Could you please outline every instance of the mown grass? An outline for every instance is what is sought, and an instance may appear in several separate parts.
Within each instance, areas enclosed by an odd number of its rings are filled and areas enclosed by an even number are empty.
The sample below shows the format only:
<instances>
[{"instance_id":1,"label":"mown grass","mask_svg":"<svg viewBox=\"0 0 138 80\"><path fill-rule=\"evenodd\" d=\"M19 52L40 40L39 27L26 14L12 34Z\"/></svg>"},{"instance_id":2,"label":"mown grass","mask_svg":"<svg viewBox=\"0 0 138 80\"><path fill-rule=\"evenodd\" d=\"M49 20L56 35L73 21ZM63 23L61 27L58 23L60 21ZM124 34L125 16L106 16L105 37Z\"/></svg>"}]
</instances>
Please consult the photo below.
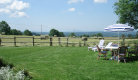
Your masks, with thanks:
<instances>
[{"instance_id":1,"label":"mown grass","mask_svg":"<svg viewBox=\"0 0 138 80\"><path fill-rule=\"evenodd\" d=\"M138 66L138 61L135 59L131 59L134 61L131 61L127 60L127 63L121 62L118 65L117 61L109 60L106 61L104 57L99 58L99 60L97 60L98 52L88 51L87 47L59 47L51 46L43 47L45 46L41 47L0 47L0 57L11 63L15 66L16 69L22 69L24 68L28 70L30 75L34 78L31 80L137 80L138 76L137 74L138 74L137 68ZM109 59L111 57L111 53L109 50L107 58Z\"/></svg>"}]
</instances>

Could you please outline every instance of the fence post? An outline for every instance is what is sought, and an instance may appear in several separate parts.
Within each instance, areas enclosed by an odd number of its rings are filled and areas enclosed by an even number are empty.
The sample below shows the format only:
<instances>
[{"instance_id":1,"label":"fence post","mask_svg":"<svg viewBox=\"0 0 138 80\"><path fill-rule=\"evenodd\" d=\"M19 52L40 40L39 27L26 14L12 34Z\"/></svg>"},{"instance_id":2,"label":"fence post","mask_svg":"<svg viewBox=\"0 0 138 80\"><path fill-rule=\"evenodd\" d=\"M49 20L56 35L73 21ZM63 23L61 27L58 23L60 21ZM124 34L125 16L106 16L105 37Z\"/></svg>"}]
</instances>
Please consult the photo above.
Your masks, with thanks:
<instances>
[{"instance_id":1,"label":"fence post","mask_svg":"<svg viewBox=\"0 0 138 80\"><path fill-rule=\"evenodd\" d=\"M85 45L85 39L84 41L84 47Z\"/></svg>"},{"instance_id":2,"label":"fence post","mask_svg":"<svg viewBox=\"0 0 138 80\"><path fill-rule=\"evenodd\" d=\"M14 46L16 46L16 37L14 35Z\"/></svg>"},{"instance_id":3,"label":"fence post","mask_svg":"<svg viewBox=\"0 0 138 80\"><path fill-rule=\"evenodd\" d=\"M68 37L67 39L67 48L68 46Z\"/></svg>"},{"instance_id":4,"label":"fence post","mask_svg":"<svg viewBox=\"0 0 138 80\"><path fill-rule=\"evenodd\" d=\"M59 44L60 46L60 37L58 38Z\"/></svg>"},{"instance_id":5,"label":"fence post","mask_svg":"<svg viewBox=\"0 0 138 80\"><path fill-rule=\"evenodd\" d=\"M125 47L125 38L123 38L123 41Z\"/></svg>"},{"instance_id":6,"label":"fence post","mask_svg":"<svg viewBox=\"0 0 138 80\"><path fill-rule=\"evenodd\" d=\"M50 46L52 46L52 38L50 36Z\"/></svg>"},{"instance_id":7,"label":"fence post","mask_svg":"<svg viewBox=\"0 0 138 80\"><path fill-rule=\"evenodd\" d=\"M34 45L34 35L33 37L33 47Z\"/></svg>"}]
</instances>

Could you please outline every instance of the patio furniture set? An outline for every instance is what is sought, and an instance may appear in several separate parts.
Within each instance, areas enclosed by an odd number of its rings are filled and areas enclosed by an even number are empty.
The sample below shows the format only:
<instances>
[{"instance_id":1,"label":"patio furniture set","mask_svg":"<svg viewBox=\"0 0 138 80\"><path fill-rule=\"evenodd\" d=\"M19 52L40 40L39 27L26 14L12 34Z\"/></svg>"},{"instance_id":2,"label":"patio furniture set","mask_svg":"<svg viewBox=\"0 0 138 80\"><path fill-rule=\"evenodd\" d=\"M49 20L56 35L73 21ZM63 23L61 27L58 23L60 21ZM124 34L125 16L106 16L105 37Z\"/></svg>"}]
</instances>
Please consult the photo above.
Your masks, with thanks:
<instances>
[{"instance_id":1,"label":"patio furniture set","mask_svg":"<svg viewBox=\"0 0 138 80\"><path fill-rule=\"evenodd\" d=\"M118 47L118 45L117 44L113 44L113 42L109 42L106 47L105 45L104 47L104 40L100 40L99 45L95 45L94 47L88 47L88 50L92 49L92 51L96 52L94 51L98 51L99 52L97 60L100 58L98 57L105 57L107 61L107 51L109 51L110 49L111 53L111 58L108 60L115 60L113 61L118 60L118 64L120 61L120 60L124 60L125 64L126 62L126 58L125 57L127 54L128 52L128 56L130 59L131 61L131 57L135 57L138 58L138 47L137 45L136 49L131 49L131 47L128 47L124 46ZM104 56L101 56L102 55Z\"/></svg>"}]
</instances>

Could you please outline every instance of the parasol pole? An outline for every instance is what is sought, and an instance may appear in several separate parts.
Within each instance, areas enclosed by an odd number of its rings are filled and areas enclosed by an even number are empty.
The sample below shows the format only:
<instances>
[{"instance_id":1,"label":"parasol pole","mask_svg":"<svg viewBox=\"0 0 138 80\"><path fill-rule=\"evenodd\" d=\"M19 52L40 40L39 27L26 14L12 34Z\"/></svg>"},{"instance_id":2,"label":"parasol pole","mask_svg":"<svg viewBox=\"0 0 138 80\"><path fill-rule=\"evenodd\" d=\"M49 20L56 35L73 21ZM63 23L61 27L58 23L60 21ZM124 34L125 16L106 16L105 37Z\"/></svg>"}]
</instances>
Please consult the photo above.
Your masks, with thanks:
<instances>
[{"instance_id":1,"label":"parasol pole","mask_svg":"<svg viewBox=\"0 0 138 80\"><path fill-rule=\"evenodd\" d=\"M118 48L119 46L119 28L118 30Z\"/></svg>"}]
</instances>

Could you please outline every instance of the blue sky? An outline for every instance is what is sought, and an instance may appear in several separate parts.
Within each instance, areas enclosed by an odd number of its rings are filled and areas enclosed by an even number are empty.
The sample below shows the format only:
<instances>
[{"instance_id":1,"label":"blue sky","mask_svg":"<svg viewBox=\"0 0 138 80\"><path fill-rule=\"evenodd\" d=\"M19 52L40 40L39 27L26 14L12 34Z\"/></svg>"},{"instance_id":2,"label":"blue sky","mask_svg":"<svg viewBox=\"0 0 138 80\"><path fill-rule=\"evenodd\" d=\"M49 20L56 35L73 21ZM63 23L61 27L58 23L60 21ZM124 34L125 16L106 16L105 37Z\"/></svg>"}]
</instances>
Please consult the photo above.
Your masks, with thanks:
<instances>
[{"instance_id":1,"label":"blue sky","mask_svg":"<svg viewBox=\"0 0 138 80\"><path fill-rule=\"evenodd\" d=\"M4 20L5 21L10 25L11 29L15 29L23 31L26 29L28 29L31 31L36 31L40 32L41 30L41 24L42 26L42 31L44 32L48 32L53 28L63 32L68 31L77 31L103 31L104 28L110 25L115 24L118 19L118 17L114 12L113 4L118 0L0 0L0 21Z\"/></svg>"}]
</instances>

